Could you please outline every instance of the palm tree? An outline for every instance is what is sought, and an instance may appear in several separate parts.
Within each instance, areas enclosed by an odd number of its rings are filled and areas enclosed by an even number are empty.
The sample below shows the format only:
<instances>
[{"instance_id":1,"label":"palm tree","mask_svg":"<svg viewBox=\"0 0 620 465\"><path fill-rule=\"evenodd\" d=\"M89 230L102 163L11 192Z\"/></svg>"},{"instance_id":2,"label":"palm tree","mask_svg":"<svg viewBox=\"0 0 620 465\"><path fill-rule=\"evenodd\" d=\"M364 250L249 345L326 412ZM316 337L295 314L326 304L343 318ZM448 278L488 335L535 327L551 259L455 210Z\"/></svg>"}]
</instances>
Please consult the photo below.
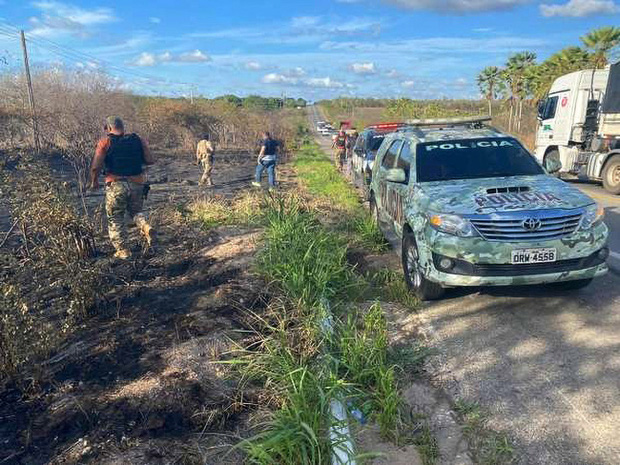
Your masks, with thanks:
<instances>
[{"instance_id":1,"label":"palm tree","mask_svg":"<svg viewBox=\"0 0 620 465\"><path fill-rule=\"evenodd\" d=\"M593 54L592 59L592 64L596 69L605 67L608 63L608 55L611 50L620 44L620 27L606 26L592 31L581 38L582 43L584 44L586 48L592 50Z\"/></svg>"},{"instance_id":2,"label":"palm tree","mask_svg":"<svg viewBox=\"0 0 620 465\"><path fill-rule=\"evenodd\" d=\"M591 66L592 56L589 52L579 47L573 46L564 49L550 57L541 64L527 69L525 77L527 85L532 96L537 99L542 99L548 92L552 84L557 77L576 71L586 69Z\"/></svg>"},{"instance_id":3,"label":"palm tree","mask_svg":"<svg viewBox=\"0 0 620 465\"><path fill-rule=\"evenodd\" d=\"M525 78L527 71L530 67L535 66L536 58L536 53L526 51L511 55L508 60L504 73L504 77L510 90L510 103L511 113L509 121L509 130L511 130L513 125L513 121L517 121L517 130L519 130L521 121L523 99L527 96L528 91ZM518 107L513 105L514 100L517 100L519 104Z\"/></svg>"},{"instance_id":4,"label":"palm tree","mask_svg":"<svg viewBox=\"0 0 620 465\"><path fill-rule=\"evenodd\" d=\"M495 98L501 79L501 70L495 66L488 66L481 71L477 78L477 83L482 94L485 95L488 101L489 109L489 116L492 116L492 103Z\"/></svg>"}]
</instances>

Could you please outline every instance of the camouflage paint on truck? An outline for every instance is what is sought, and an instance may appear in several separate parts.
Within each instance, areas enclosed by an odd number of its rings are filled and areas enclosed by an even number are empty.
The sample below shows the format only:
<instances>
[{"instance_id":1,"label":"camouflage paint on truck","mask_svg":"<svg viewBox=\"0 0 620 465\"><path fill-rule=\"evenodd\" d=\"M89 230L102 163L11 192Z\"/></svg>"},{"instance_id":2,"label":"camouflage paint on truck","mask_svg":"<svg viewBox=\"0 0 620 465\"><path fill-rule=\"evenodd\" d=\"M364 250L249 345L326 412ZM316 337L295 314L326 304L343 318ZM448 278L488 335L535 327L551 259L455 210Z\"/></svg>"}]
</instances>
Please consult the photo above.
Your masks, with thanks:
<instances>
[{"instance_id":1,"label":"camouflage paint on truck","mask_svg":"<svg viewBox=\"0 0 620 465\"><path fill-rule=\"evenodd\" d=\"M435 140L445 142L453 139L504 138L508 136L486 129L427 132L422 139L420 131L395 133L387 137L378 153L374 169L371 190L378 208L378 215L383 229L390 229L401 241L407 228L413 232L418 247L419 263L426 278L443 286L516 285L587 279L604 274L607 270L605 260L588 259L606 246L608 231L602 220L587 229L581 229L583 214L594 205L594 201L577 189L558 179L545 174L428 182L415 182L415 145ZM434 214L455 215L471 221L481 220L490 223L503 220L516 221L510 218L545 218L547 214L572 215L580 220L574 232L555 239L501 240L490 240L474 228L478 234L472 237L465 237L440 231L429 223L430 215ZM500 268L511 263L511 254L517 249L553 248L557 250L556 263L581 260L585 269L549 271L542 274L527 274L517 265L512 265L515 275L510 275L511 269ZM408 183L391 182L386 180L388 169L381 164L395 139L410 145L411 179ZM449 258L486 269L501 269L503 275L493 275L493 270L487 273L461 274L438 270L433 255Z\"/></svg>"}]
</instances>

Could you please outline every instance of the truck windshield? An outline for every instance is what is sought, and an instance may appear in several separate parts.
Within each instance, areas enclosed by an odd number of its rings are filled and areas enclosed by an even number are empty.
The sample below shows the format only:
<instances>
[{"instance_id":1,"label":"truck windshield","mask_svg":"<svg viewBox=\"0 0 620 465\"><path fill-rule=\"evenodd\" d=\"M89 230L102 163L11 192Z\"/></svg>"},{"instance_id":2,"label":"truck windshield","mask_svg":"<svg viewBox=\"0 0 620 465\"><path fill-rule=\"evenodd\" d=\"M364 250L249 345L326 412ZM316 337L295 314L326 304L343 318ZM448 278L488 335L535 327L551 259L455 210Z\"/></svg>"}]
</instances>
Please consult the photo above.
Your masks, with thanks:
<instances>
[{"instance_id":1,"label":"truck windshield","mask_svg":"<svg viewBox=\"0 0 620 465\"><path fill-rule=\"evenodd\" d=\"M417 182L445 181L449 180L544 174L544 170L526 150L513 138L487 138L486 139L441 141L418 144L416 154Z\"/></svg>"}]
</instances>

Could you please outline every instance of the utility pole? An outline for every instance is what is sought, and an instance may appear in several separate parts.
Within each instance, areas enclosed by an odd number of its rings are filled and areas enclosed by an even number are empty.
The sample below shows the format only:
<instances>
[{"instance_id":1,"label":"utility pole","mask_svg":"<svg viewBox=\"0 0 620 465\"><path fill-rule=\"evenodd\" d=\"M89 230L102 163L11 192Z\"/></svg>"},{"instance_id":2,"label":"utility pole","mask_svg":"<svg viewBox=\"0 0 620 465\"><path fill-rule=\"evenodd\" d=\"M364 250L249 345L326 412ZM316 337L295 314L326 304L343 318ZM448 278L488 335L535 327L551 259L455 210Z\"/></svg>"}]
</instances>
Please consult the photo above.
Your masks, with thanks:
<instances>
[{"instance_id":1,"label":"utility pole","mask_svg":"<svg viewBox=\"0 0 620 465\"><path fill-rule=\"evenodd\" d=\"M38 155L41 149L40 145L38 127L35 109L35 104L34 95L30 71L28 55L26 43L25 35L23 30L21 30L21 42L23 53L26 78L27 82L32 121L35 151Z\"/></svg>"}]
</instances>

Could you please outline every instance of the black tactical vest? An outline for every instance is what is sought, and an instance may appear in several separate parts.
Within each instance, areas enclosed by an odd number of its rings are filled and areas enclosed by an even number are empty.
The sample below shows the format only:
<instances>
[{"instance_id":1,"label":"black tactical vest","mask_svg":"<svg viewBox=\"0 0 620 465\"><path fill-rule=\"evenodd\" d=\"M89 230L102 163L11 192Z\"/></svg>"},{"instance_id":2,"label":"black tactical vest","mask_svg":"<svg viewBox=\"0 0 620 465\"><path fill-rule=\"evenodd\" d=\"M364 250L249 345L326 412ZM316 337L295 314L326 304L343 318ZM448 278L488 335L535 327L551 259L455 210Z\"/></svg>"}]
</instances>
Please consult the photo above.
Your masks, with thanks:
<instances>
[{"instance_id":1,"label":"black tactical vest","mask_svg":"<svg viewBox=\"0 0 620 465\"><path fill-rule=\"evenodd\" d=\"M126 134L122 135L108 134L110 145L107 151L105 159L105 167L107 173L123 176L133 176L141 174L143 170L142 166L144 163L144 153L142 143L139 137L135 134Z\"/></svg>"}]
</instances>

